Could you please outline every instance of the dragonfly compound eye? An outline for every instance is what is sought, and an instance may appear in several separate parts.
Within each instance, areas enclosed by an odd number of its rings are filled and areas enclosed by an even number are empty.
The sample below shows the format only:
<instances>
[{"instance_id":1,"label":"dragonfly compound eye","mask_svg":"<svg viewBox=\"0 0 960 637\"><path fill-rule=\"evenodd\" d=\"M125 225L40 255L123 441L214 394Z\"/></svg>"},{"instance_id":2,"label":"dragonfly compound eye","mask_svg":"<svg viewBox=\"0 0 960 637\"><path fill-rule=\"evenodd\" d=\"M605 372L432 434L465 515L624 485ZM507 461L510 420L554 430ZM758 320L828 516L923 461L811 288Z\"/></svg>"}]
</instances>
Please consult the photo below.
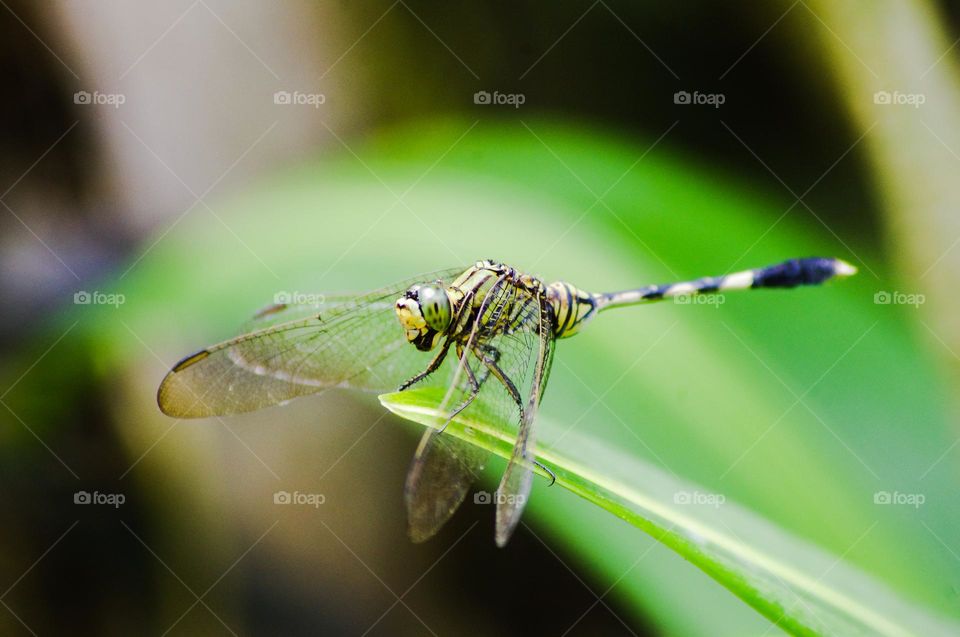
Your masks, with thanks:
<instances>
[{"instance_id":1,"label":"dragonfly compound eye","mask_svg":"<svg viewBox=\"0 0 960 637\"><path fill-rule=\"evenodd\" d=\"M418 289L418 301L421 314L427 325L432 329L439 332L444 332L450 324L451 318L451 305L445 289L437 285L424 285Z\"/></svg>"}]
</instances>

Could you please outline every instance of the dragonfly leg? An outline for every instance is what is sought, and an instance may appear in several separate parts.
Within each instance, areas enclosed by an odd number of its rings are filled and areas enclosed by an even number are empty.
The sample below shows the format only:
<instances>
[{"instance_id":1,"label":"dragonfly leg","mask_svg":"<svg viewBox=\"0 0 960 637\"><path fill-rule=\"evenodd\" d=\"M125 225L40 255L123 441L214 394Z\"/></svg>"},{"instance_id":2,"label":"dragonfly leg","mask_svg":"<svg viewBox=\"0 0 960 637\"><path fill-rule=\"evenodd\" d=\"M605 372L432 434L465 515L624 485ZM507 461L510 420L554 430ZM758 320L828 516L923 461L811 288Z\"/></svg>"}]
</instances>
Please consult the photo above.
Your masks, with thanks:
<instances>
[{"instance_id":1,"label":"dragonfly leg","mask_svg":"<svg viewBox=\"0 0 960 637\"><path fill-rule=\"evenodd\" d=\"M428 365L426 369L401 384L397 391L402 391L422 380L438 369L442 363L449 349L449 339L447 339L441 348Z\"/></svg>"},{"instance_id":2,"label":"dragonfly leg","mask_svg":"<svg viewBox=\"0 0 960 637\"><path fill-rule=\"evenodd\" d=\"M479 382L476 375L468 362L464 361L464 368L467 374L468 381L470 384L474 392L479 392L481 385L485 380L487 375L485 374ZM462 343L457 343L456 348L457 358L463 362L464 356L464 348Z\"/></svg>"},{"instance_id":3,"label":"dragonfly leg","mask_svg":"<svg viewBox=\"0 0 960 637\"><path fill-rule=\"evenodd\" d=\"M453 419L473 402L479 393L482 383L487 379L487 374L483 375L482 379L478 381L477 377L470 366L469 362L464 359L465 353L462 344L457 343L457 352L458 358L462 361L463 367L466 372L471 389L470 394L464 401L451 412L446 421L437 432L442 433Z\"/></svg>"},{"instance_id":4,"label":"dragonfly leg","mask_svg":"<svg viewBox=\"0 0 960 637\"><path fill-rule=\"evenodd\" d=\"M471 393L448 417L445 423L438 429L438 433L442 433L454 418L458 415L472 403L479 393L479 390L473 390Z\"/></svg>"},{"instance_id":5,"label":"dragonfly leg","mask_svg":"<svg viewBox=\"0 0 960 637\"><path fill-rule=\"evenodd\" d=\"M547 486L552 486L556 481L556 475L553 471L543 464L538 461L534 460L534 464L545 472L550 476L551 480L550 484Z\"/></svg>"},{"instance_id":6,"label":"dragonfly leg","mask_svg":"<svg viewBox=\"0 0 960 637\"><path fill-rule=\"evenodd\" d=\"M483 362L486 367L504 386L518 407L521 419L522 419L524 411L523 402L519 392L513 382L499 366L500 351L492 347L487 347L482 351L475 347L475 353Z\"/></svg>"},{"instance_id":7,"label":"dragonfly leg","mask_svg":"<svg viewBox=\"0 0 960 637\"><path fill-rule=\"evenodd\" d=\"M498 365L500 356L500 352L494 348L485 348L486 352L476 352L479 358L483 361L487 368L505 387L517 405L522 419L523 409L522 400L514 384ZM547 473L551 480L548 486L552 486L556 481L556 474L544 464L534 460L533 463L542 470Z\"/></svg>"}]
</instances>

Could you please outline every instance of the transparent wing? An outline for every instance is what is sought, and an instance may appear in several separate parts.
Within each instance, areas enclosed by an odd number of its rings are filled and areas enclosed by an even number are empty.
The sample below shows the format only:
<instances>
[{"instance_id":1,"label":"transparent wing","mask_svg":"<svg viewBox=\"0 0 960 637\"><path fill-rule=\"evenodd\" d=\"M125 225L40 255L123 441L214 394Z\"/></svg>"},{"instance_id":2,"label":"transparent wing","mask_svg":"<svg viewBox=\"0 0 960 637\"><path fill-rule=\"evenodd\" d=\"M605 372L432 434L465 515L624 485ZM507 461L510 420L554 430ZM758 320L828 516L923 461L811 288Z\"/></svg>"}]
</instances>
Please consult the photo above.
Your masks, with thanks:
<instances>
[{"instance_id":1,"label":"transparent wing","mask_svg":"<svg viewBox=\"0 0 960 637\"><path fill-rule=\"evenodd\" d=\"M318 294L316 295L302 295L288 299L284 302L274 303L258 310L240 329L240 334L245 334L292 321L314 318L320 314L340 305L348 303L364 294L342 294L334 295Z\"/></svg>"},{"instance_id":2,"label":"transparent wing","mask_svg":"<svg viewBox=\"0 0 960 637\"><path fill-rule=\"evenodd\" d=\"M431 356L409 345L395 317L394 302L409 286L419 282L439 280L449 283L466 268L456 268L423 275L364 295L328 297L316 303L276 305L262 310L253 319L251 332L200 351L182 360L164 378L158 392L158 402L163 413L182 418L221 415L250 411L336 386L382 391L392 390L426 366Z\"/></svg>"},{"instance_id":3,"label":"transparent wing","mask_svg":"<svg viewBox=\"0 0 960 637\"><path fill-rule=\"evenodd\" d=\"M486 450L456 437L430 428L423 436L407 477L404 493L408 516L408 534L414 542L423 542L435 535L457 510L483 469L489 454Z\"/></svg>"},{"instance_id":4,"label":"transparent wing","mask_svg":"<svg viewBox=\"0 0 960 637\"><path fill-rule=\"evenodd\" d=\"M507 543L520 519L530 493L533 477L536 416L551 364L554 344L553 331L545 300L531 298L523 302L523 328L504 334L495 345L501 353L500 357L506 372L513 380L522 401L522 410L519 405L520 420L513 452L497 491L496 532L496 543L502 547Z\"/></svg>"}]
</instances>

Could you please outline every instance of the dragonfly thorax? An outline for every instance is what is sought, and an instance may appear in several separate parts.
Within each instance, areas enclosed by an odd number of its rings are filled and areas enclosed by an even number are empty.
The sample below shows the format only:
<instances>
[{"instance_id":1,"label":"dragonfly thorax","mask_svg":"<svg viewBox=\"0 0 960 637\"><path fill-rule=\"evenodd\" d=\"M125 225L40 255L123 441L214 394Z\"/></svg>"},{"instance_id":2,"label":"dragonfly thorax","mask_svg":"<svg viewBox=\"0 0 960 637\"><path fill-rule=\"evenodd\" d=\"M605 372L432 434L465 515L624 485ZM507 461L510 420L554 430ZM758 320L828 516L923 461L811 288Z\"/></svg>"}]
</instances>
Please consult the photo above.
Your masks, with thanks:
<instances>
[{"instance_id":1,"label":"dragonfly thorax","mask_svg":"<svg viewBox=\"0 0 960 637\"><path fill-rule=\"evenodd\" d=\"M438 344L450 325L453 313L448 292L443 286L434 284L419 284L410 287L396 303L396 313L408 341L416 346L419 351L430 351Z\"/></svg>"}]
</instances>

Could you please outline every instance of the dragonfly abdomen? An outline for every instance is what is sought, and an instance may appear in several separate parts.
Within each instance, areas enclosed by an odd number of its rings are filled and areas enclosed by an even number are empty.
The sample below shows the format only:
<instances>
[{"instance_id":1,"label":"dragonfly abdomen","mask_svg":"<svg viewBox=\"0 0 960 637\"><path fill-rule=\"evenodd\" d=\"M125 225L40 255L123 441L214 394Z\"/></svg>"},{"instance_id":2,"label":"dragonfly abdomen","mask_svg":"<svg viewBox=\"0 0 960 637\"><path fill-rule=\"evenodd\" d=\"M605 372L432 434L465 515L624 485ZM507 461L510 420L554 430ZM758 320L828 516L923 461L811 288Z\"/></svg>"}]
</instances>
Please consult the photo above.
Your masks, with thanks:
<instances>
[{"instance_id":1,"label":"dragonfly abdomen","mask_svg":"<svg viewBox=\"0 0 960 637\"><path fill-rule=\"evenodd\" d=\"M789 288L805 285L817 285L835 276L849 276L856 273L856 268L844 261L834 258L811 257L788 260L779 264L712 277L705 277L690 281L648 286L632 290L596 295L598 309L642 303L700 294L719 293L736 290L763 288Z\"/></svg>"},{"instance_id":2,"label":"dragonfly abdomen","mask_svg":"<svg viewBox=\"0 0 960 637\"><path fill-rule=\"evenodd\" d=\"M598 300L595 295L585 292L566 282L558 281L547 286L547 299L553 312L554 320L554 334L558 339L574 335L595 315L598 308Z\"/></svg>"}]
</instances>

